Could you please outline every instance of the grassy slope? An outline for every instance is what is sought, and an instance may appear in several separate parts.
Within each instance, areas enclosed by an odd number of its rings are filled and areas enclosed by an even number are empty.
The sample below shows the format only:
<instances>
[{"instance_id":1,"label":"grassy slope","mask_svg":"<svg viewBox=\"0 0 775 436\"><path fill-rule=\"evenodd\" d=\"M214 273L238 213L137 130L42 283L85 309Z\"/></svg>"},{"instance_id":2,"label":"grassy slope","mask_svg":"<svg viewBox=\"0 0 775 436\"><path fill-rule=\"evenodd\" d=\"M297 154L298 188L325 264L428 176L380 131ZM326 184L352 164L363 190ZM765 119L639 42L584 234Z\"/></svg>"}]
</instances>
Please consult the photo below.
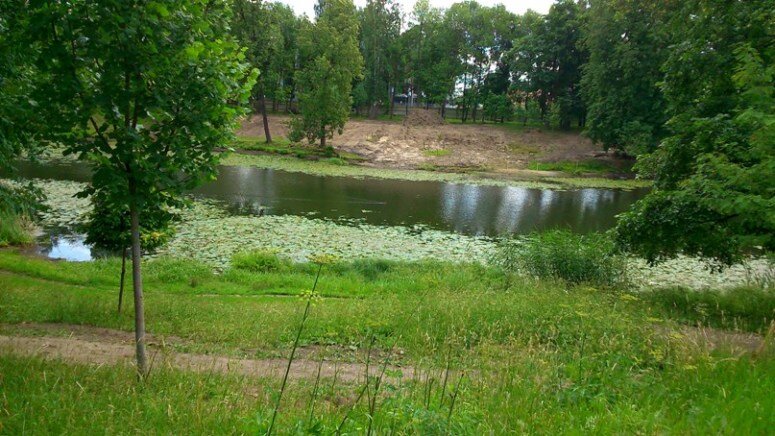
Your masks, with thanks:
<instances>
[{"instance_id":1,"label":"grassy slope","mask_svg":"<svg viewBox=\"0 0 775 436\"><path fill-rule=\"evenodd\" d=\"M544 432L714 432L718 431L761 432L775 424L769 410L775 409L775 363L770 355L732 358L722 350L709 351L668 332L676 325L669 317L691 324L702 320L681 291L637 295L514 278L507 280L496 271L474 266L365 262L326 266L321 281L322 299L316 302L302 336L302 344L340 345L339 358L354 359L347 349L366 346L372 336L381 350L394 344L404 352L402 362L416 366L466 368L478 374L463 381L451 421L447 422L451 388L441 389L442 382L390 387L374 421L379 428L426 433L452 432L472 434L520 429ZM3 430L17 433L23 428L37 433L70 429L180 430L253 431L265 424L278 381L245 380L217 375L202 376L160 369L144 389L134 385L130 369L93 368L5 356L0 358L0 382ZM265 356L287 354L305 302L300 298L272 294L298 294L311 285L314 267L300 265L265 274L233 270L215 276L203 267L171 259L146 262L146 316L149 330L158 335L178 335L193 341L188 350ZM24 321L77 323L131 330L131 301L123 315L115 315L117 261L111 260L79 265L26 258L10 251L0 251L0 323L18 323ZM322 398L312 420L308 419L309 384L292 384L280 417L283 433L317 424L331 433L359 391L356 386L339 386ZM773 313L773 293L762 292L735 304L738 316ZM361 432L368 421L362 405L353 412L349 432ZM704 306L703 316L728 310L732 302L721 297ZM764 331L768 318L746 326L746 330Z\"/></svg>"}]
</instances>

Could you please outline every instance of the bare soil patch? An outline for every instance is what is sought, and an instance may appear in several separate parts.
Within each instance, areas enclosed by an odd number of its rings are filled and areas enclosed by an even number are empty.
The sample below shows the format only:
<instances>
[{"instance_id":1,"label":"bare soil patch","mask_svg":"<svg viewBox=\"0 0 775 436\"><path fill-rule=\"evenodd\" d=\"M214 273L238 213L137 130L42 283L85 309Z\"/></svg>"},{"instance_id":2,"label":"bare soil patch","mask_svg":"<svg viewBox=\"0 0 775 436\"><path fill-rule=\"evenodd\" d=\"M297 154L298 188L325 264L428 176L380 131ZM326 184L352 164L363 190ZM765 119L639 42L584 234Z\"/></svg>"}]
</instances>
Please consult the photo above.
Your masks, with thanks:
<instances>
[{"instance_id":1,"label":"bare soil patch","mask_svg":"<svg viewBox=\"0 0 775 436\"><path fill-rule=\"evenodd\" d=\"M0 335L0 353L13 354L61 360L71 363L97 365L134 364L135 350L133 333L117 330L95 327L64 324L24 324L18 326L36 335ZM289 360L280 358L248 359L217 355L173 352L168 346L185 343L184 339L173 337L158 338L148 334L147 341L153 368L165 367L194 372L207 372L229 373L253 377L282 377ZM326 360L313 360L314 351L302 348L296 351L298 358L294 359L289 375L290 379L316 379L319 369L321 378L334 378L346 382L358 383L364 380L366 373L366 364ZM416 376L413 368L387 365L385 377L396 379L411 380ZM372 358L369 373L372 377L380 374L382 368L382 359L376 353ZM45 333L68 333L64 336L50 336ZM13 327L6 325L3 330Z\"/></svg>"},{"instance_id":2,"label":"bare soil patch","mask_svg":"<svg viewBox=\"0 0 775 436\"><path fill-rule=\"evenodd\" d=\"M499 172L506 172L525 168L530 161L576 161L594 159L617 161L613 156L601 155L599 148L588 139L577 133L552 131L535 128L519 130L491 124L448 124L434 111L416 110L403 123L372 120L350 120L341 135L336 135L329 143L338 151L356 154L364 158L364 164L369 166L395 168L423 168L431 166L441 169L486 169ZM255 116L243 123L237 134L248 137L263 137L263 124L260 116ZM271 134L275 136L287 136L289 117L275 115L269 117Z\"/></svg>"}]
</instances>

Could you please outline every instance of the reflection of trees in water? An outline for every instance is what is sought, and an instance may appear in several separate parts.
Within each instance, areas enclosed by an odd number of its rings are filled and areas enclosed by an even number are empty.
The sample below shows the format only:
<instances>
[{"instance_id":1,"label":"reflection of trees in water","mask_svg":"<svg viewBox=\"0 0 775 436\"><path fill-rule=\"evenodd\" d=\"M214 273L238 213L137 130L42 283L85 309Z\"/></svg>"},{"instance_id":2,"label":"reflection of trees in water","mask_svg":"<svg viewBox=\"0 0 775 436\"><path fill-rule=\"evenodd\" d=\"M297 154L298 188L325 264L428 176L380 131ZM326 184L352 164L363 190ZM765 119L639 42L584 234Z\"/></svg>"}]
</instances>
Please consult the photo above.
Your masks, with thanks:
<instances>
[{"instance_id":1,"label":"reflection of trees in water","mask_svg":"<svg viewBox=\"0 0 775 436\"><path fill-rule=\"evenodd\" d=\"M90 245L85 244L85 234L70 233L68 230L60 229L49 230L48 237L48 244L44 244L38 248L39 253L47 257L54 259L62 259L72 261L86 261L106 256L110 253L93 249Z\"/></svg>"},{"instance_id":2,"label":"reflection of trees in water","mask_svg":"<svg viewBox=\"0 0 775 436\"><path fill-rule=\"evenodd\" d=\"M499 234L522 233L538 230L562 227L581 232L603 230L615 225L615 215L625 210L641 194L636 192L593 189L583 189L571 191L561 191L530 189L515 187L493 187L446 184L442 188L440 205L442 209L441 214L445 222L457 231L478 234Z\"/></svg>"}]
</instances>

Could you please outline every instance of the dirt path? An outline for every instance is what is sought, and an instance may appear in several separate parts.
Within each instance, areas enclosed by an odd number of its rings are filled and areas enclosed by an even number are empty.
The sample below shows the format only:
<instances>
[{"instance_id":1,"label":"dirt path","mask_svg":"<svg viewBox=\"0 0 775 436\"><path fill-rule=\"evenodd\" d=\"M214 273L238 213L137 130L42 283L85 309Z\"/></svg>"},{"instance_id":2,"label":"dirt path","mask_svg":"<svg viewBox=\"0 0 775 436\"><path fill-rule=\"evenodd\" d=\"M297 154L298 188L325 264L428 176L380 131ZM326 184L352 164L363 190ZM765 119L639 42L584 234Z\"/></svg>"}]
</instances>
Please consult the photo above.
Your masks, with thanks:
<instances>
[{"instance_id":1,"label":"dirt path","mask_svg":"<svg viewBox=\"0 0 775 436\"><path fill-rule=\"evenodd\" d=\"M66 336L50 336L0 335L0 354L12 354L62 360L71 363L97 365L133 364L135 351L133 336L131 332L96 327L53 324L26 324L23 330L35 334L48 332L70 333ZM188 371L228 373L252 377L282 377L287 365L287 359L274 358L262 359L246 359L225 356L174 352L166 346L170 343L185 343L182 339L173 337L162 340L149 335L147 339L152 368L164 367ZM316 380L319 367L321 378L336 378L341 381L355 383L362 382L366 373L366 364L357 363L317 360L304 357L294 360L289 375L290 379ZM415 377L415 369L408 367L400 367L388 365L385 377L397 379L410 380ZM371 364L369 372L370 376L378 376L382 369L382 360Z\"/></svg>"}]
</instances>

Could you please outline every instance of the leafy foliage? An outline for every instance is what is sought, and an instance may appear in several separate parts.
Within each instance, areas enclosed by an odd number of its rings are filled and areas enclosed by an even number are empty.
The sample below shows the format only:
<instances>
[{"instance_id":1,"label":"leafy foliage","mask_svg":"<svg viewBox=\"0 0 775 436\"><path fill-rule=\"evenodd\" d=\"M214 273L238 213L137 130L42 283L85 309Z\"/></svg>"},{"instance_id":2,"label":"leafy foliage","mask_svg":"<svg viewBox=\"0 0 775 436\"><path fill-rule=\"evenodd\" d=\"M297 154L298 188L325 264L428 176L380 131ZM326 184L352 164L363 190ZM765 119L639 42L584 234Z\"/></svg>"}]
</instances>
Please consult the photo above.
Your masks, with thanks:
<instances>
[{"instance_id":1,"label":"leafy foliage","mask_svg":"<svg viewBox=\"0 0 775 436\"><path fill-rule=\"evenodd\" d=\"M675 17L675 27L683 30L681 43L674 48L664 66L665 73L664 90L671 118L668 124L671 133L653 154L643 157L638 164L642 174L655 177L655 190L621 218L616 232L619 245L654 262L683 253L707 258L717 268L740 261L744 254L754 249L775 250L775 91L775 50L771 43L775 12L764 3L754 2L737 5L721 2L694 2L685 3L680 14Z\"/></svg>"},{"instance_id":2,"label":"leafy foliage","mask_svg":"<svg viewBox=\"0 0 775 436\"><path fill-rule=\"evenodd\" d=\"M363 62L358 46L358 24L355 7L351 0L320 0L317 7L318 15L315 24L304 27L299 37L299 46L304 57L308 60L302 70L297 71L296 78L299 89L299 115L294 117L291 123L290 139L295 141L305 138L311 143L319 140L324 148L326 138L332 138L335 132L341 132L349 116L352 104L351 93L353 79L360 76Z\"/></svg>"},{"instance_id":3,"label":"leafy foliage","mask_svg":"<svg viewBox=\"0 0 775 436\"><path fill-rule=\"evenodd\" d=\"M665 133L664 123L667 119L664 99L659 84L662 79L661 68L669 52L672 30L668 25L669 16L674 13L676 2L617 0L592 0L587 13L583 42L589 53L589 59L584 65L581 83L583 96L588 109L586 132L592 140L601 143L606 150L611 148L621 150L633 156L653 151Z\"/></svg>"}]
</instances>

